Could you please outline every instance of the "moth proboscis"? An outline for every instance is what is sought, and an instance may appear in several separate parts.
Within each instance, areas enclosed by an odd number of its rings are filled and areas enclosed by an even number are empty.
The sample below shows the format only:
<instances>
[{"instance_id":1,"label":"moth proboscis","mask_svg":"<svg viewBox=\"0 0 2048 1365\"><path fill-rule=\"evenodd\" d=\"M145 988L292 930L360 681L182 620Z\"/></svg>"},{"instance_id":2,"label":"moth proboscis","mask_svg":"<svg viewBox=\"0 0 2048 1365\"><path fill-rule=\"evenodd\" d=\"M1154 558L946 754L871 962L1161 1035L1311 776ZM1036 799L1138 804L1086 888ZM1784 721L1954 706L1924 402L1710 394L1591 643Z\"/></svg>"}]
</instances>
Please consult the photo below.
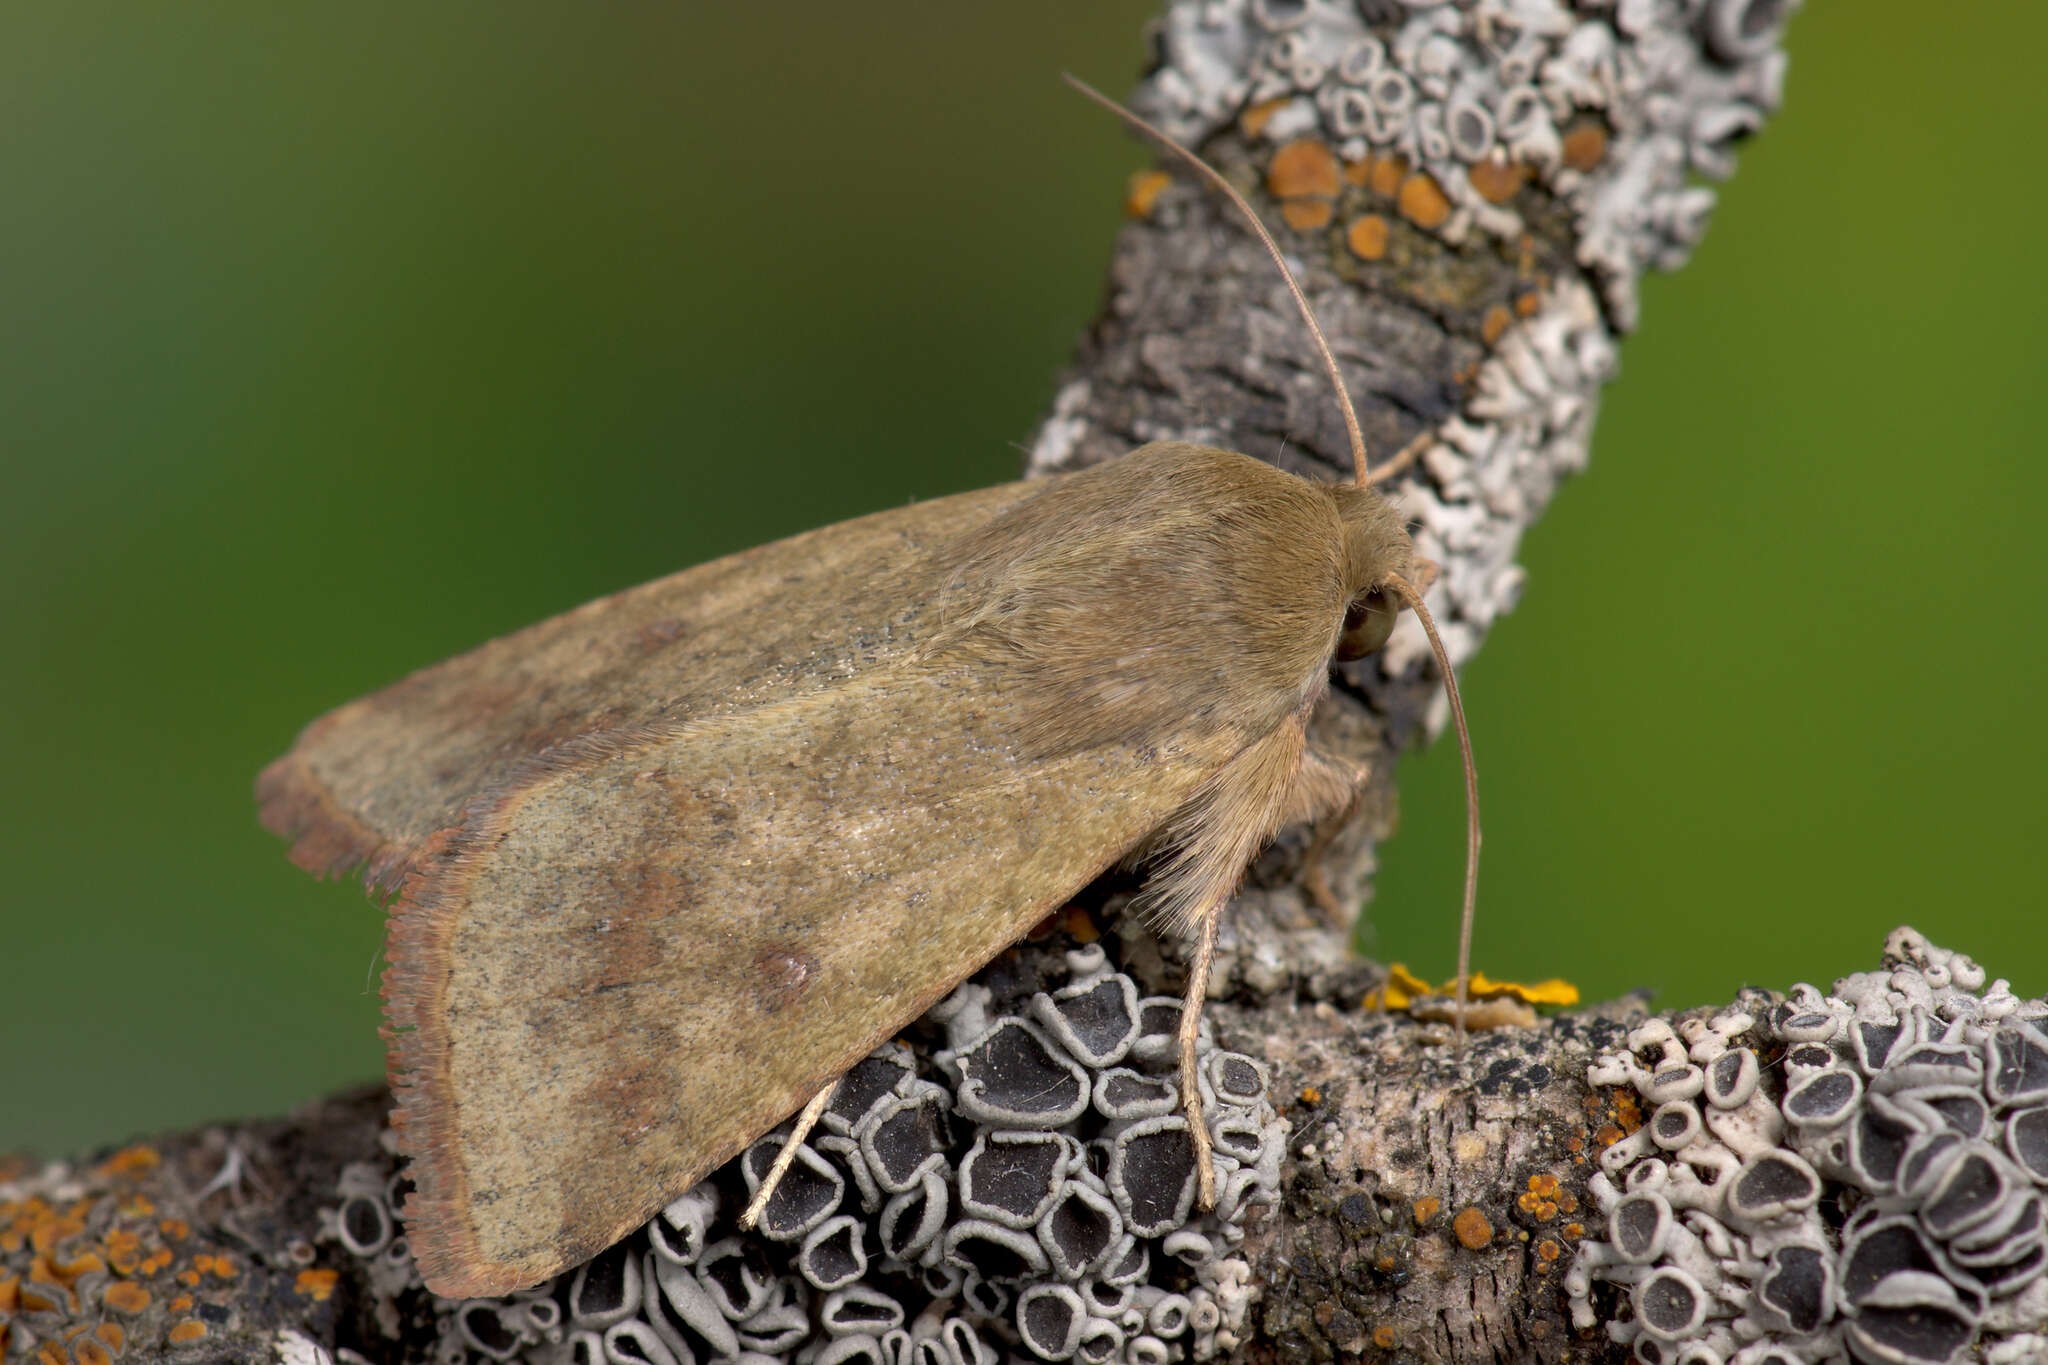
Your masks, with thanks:
<instances>
[{"instance_id":1,"label":"moth proboscis","mask_svg":"<svg viewBox=\"0 0 2048 1365\"><path fill-rule=\"evenodd\" d=\"M1204 1207L1215 1200L1209 1140L1194 1074L1195 1040L1222 908L1254 854L1286 823L1341 821L1366 778L1359 765L1311 746L1306 729L1332 665L1378 649L1405 604L1427 629L1465 754L1470 823L1457 995L1462 1018L1478 851L1476 781L1453 671L1416 586L1426 575L1397 513L1370 487L1364 445L1334 358L1277 247L1242 196L1191 152L1078 81L1073 83L1185 159L1232 198L1282 269L1334 384L1352 446L1356 483L1316 484L1235 452L1159 442L1097 467L891 509L746 551L607 597L469 651L320 717L257 780L260 813L301 865L326 874L360 869L373 889L392 892L383 987L394 1128L416 1189L404 1210L412 1252L430 1290L450 1298L502 1294L537 1284L610 1246L826 1087L1092 880L1140 849L1160 850L1144 896L1158 918L1196 941L1179 1029L1181 1090Z\"/></svg>"}]
</instances>

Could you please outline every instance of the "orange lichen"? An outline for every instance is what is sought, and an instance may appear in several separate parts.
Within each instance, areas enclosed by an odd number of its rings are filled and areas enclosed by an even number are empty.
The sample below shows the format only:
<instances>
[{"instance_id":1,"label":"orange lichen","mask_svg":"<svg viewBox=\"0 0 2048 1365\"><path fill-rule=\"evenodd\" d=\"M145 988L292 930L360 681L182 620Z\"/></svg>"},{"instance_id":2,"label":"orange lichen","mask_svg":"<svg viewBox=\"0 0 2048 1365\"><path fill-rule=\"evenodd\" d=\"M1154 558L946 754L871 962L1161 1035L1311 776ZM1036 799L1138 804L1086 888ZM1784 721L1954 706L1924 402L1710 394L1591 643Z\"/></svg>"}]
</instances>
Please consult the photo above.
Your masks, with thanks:
<instances>
[{"instance_id":1,"label":"orange lichen","mask_svg":"<svg viewBox=\"0 0 2048 1365\"><path fill-rule=\"evenodd\" d=\"M1290 101L1284 96L1263 101L1250 106L1239 116L1239 128L1247 138L1259 138L1274 114Z\"/></svg>"},{"instance_id":2,"label":"orange lichen","mask_svg":"<svg viewBox=\"0 0 2048 1365\"><path fill-rule=\"evenodd\" d=\"M1455 1217L1452 1226L1454 1234L1462 1245L1471 1250L1482 1249L1492 1241L1495 1231L1486 1216L1476 1207L1468 1206Z\"/></svg>"},{"instance_id":3,"label":"orange lichen","mask_svg":"<svg viewBox=\"0 0 2048 1365\"><path fill-rule=\"evenodd\" d=\"M1386 255L1389 241L1389 226L1385 218L1378 214L1365 214L1352 223L1346 234L1347 245L1354 254L1364 260L1380 260Z\"/></svg>"},{"instance_id":4,"label":"orange lichen","mask_svg":"<svg viewBox=\"0 0 2048 1365\"><path fill-rule=\"evenodd\" d=\"M94 1329L94 1336L112 1351L118 1354L124 1349L126 1341L126 1333L124 1328L113 1322L103 1322Z\"/></svg>"},{"instance_id":5,"label":"orange lichen","mask_svg":"<svg viewBox=\"0 0 2048 1365\"><path fill-rule=\"evenodd\" d=\"M104 1344L93 1338L85 1338L74 1343L72 1347L72 1356L78 1365L111 1365L113 1356Z\"/></svg>"},{"instance_id":6,"label":"orange lichen","mask_svg":"<svg viewBox=\"0 0 2048 1365\"><path fill-rule=\"evenodd\" d=\"M1065 913L1064 926L1071 936L1084 945L1096 942L1100 937L1100 930L1094 918L1086 908L1077 905L1068 907Z\"/></svg>"},{"instance_id":7,"label":"orange lichen","mask_svg":"<svg viewBox=\"0 0 2048 1365\"><path fill-rule=\"evenodd\" d=\"M116 1153L98 1166L96 1174L103 1178L109 1178L140 1173L153 1169L161 1164L161 1157L154 1149L146 1145L133 1145Z\"/></svg>"},{"instance_id":8,"label":"orange lichen","mask_svg":"<svg viewBox=\"0 0 2048 1365\"><path fill-rule=\"evenodd\" d=\"M1496 303L1488 308L1482 316L1480 329L1482 341L1490 348L1496 344L1512 324L1513 318L1509 309L1504 305Z\"/></svg>"},{"instance_id":9,"label":"orange lichen","mask_svg":"<svg viewBox=\"0 0 2048 1365\"><path fill-rule=\"evenodd\" d=\"M1375 1269L1384 1274L1390 1274L1398 1268L1398 1259L1390 1252L1382 1252L1375 1260L1374 1265Z\"/></svg>"},{"instance_id":10,"label":"orange lichen","mask_svg":"<svg viewBox=\"0 0 2048 1365\"><path fill-rule=\"evenodd\" d=\"M1468 169L1468 179L1475 191L1488 202L1496 205L1508 202L1526 184L1529 177L1529 168L1521 162L1499 161L1488 158L1475 163Z\"/></svg>"},{"instance_id":11,"label":"orange lichen","mask_svg":"<svg viewBox=\"0 0 2048 1365\"><path fill-rule=\"evenodd\" d=\"M338 1282L339 1272L333 1269L309 1268L299 1272L295 1280L296 1292L310 1297L316 1301L324 1301L331 1296Z\"/></svg>"},{"instance_id":12,"label":"orange lichen","mask_svg":"<svg viewBox=\"0 0 2048 1365\"><path fill-rule=\"evenodd\" d=\"M1298 231L1309 231L1328 226L1334 215L1334 205L1328 200L1305 198L1285 200L1280 205L1282 219L1292 228Z\"/></svg>"},{"instance_id":13,"label":"orange lichen","mask_svg":"<svg viewBox=\"0 0 2048 1365\"><path fill-rule=\"evenodd\" d=\"M1564 1237L1569 1241L1576 1241L1583 1237L1585 1229L1583 1224L1574 1222L1564 1225L1561 1231Z\"/></svg>"},{"instance_id":14,"label":"orange lichen","mask_svg":"<svg viewBox=\"0 0 2048 1365\"><path fill-rule=\"evenodd\" d=\"M1373 1339L1375 1346L1382 1350L1390 1350L1394 1348L1398 1339L1394 1328L1388 1324L1381 1324L1373 1331Z\"/></svg>"},{"instance_id":15,"label":"orange lichen","mask_svg":"<svg viewBox=\"0 0 2048 1365\"><path fill-rule=\"evenodd\" d=\"M20 1283L18 1278L12 1275L0 1275L0 1314L11 1314L18 1311L20 1292Z\"/></svg>"},{"instance_id":16,"label":"orange lichen","mask_svg":"<svg viewBox=\"0 0 2048 1365\"><path fill-rule=\"evenodd\" d=\"M174 1344L182 1345L202 1339L207 1335L207 1328L205 1324L195 1319L187 1319L172 1326L167 1335L169 1341Z\"/></svg>"},{"instance_id":17,"label":"orange lichen","mask_svg":"<svg viewBox=\"0 0 2048 1365\"><path fill-rule=\"evenodd\" d=\"M117 1272L124 1275L133 1275L136 1271L142 1258L140 1238L131 1230L117 1227L107 1232L104 1242L109 1265Z\"/></svg>"},{"instance_id":18,"label":"orange lichen","mask_svg":"<svg viewBox=\"0 0 2048 1365\"><path fill-rule=\"evenodd\" d=\"M19 1292L18 1301L19 1310L25 1313L58 1311L60 1307L60 1300L42 1292L24 1286Z\"/></svg>"},{"instance_id":19,"label":"orange lichen","mask_svg":"<svg viewBox=\"0 0 2048 1365\"><path fill-rule=\"evenodd\" d=\"M1362 188L1369 185L1375 160L1370 153L1357 160L1343 162L1342 167L1343 178L1348 185Z\"/></svg>"},{"instance_id":20,"label":"orange lichen","mask_svg":"<svg viewBox=\"0 0 2048 1365\"><path fill-rule=\"evenodd\" d=\"M181 1294L171 1300L168 1306L170 1312L189 1312L192 1308L195 1300L189 1295Z\"/></svg>"},{"instance_id":21,"label":"orange lichen","mask_svg":"<svg viewBox=\"0 0 2048 1365\"><path fill-rule=\"evenodd\" d=\"M1538 290L1525 290L1515 296L1513 307L1518 317L1527 318L1537 314L1541 305L1541 296Z\"/></svg>"},{"instance_id":22,"label":"orange lichen","mask_svg":"<svg viewBox=\"0 0 2048 1365\"><path fill-rule=\"evenodd\" d=\"M1434 1196L1424 1196L1413 1203L1412 1210L1413 1221L1419 1226L1424 1225L1436 1216L1441 1207L1440 1200Z\"/></svg>"},{"instance_id":23,"label":"orange lichen","mask_svg":"<svg viewBox=\"0 0 2048 1365\"><path fill-rule=\"evenodd\" d=\"M1397 205L1402 215L1420 227L1430 230L1443 226L1449 220L1452 210L1450 201L1438 182L1428 172L1416 172L1402 181L1397 196Z\"/></svg>"},{"instance_id":24,"label":"orange lichen","mask_svg":"<svg viewBox=\"0 0 2048 1365\"><path fill-rule=\"evenodd\" d=\"M177 1274L177 1280L188 1287L195 1287L199 1284L202 1277L200 1271L191 1267Z\"/></svg>"},{"instance_id":25,"label":"orange lichen","mask_svg":"<svg viewBox=\"0 0 2048 1365\"><path fill-rule=\"evenodd\" d=\"M1128 182L1124 206L1126 214L1135 219L1143 219L1150 216L1160 194L1171 182L1171 176L1163 170L1149 169L1134 172Z\"/></svg>"},{"instance_id":26,"label":"orange lichen","mask_svg":"<svg viewBox=\"0 0 2048 1365\"><path fill-rule=\"evenodd\" d=\"M1299 1093L1299 1102L1306 1105L1316 1105L1322 1103L1323 1095L1319 1088L1311 1085L1303 1087Z\"/></svg>"},{"instance_id":27,"label":"orange lichen","mask_svg":"<svg viewBox=\"0 0 2048 1365\"><path fill-rule=\"evenodd\" d=\"M143 1276L151 1276L168 1267L174 1258L173 1254L168 1248L160 1248L141 1261L137 1269Z\"/></svg>"},{"instance_id":28,"label":"orange lichen","mask_svg":"<svg viewBox=\"0 0 2048 1365\"><path fill-rule=\"evenodd\" d=\"M1575 1213L1579 1207L1575 1195L1569 1191L1563 1191L1557 1195L1556 1202L1560 1211L1568 1214Z\"/></svg>"},{"instance_id":29,"label":"orange lichen","mask_svg":"<svg viewBox=\"0 0 2048 1365\"><path fill-rule=\"evenodd\" d=\"M1598 119L1586 118L1574 122L1563 134L1561 145L1562 159L1565 165L1576 171L1589 172L1602 163L1608 148L1608 131Z\"/></svg>"},{"instance_id":30,"label":"orange lichen","mask_svg":"<svg viewBox=\"0 0 2048 1365\"><path fill-rule=\"evenodd\" d=\"M234 1279L239 1273L239 1268L231 1258L225 1255L216 1255L212 1260L210 1272L215 1278L226 1280Z\"/></svg>"},{"instance_id":31,"label":"orange lichen","mask_svg":"<svg viewBox=\"0 0 2048 1365\"><path fill-rule=\"evenodd\" d=\"M1536 1243L1534 1250L1540 1262L1546 1265L1555 1261L1562 1255L1562 1246L1553 1239L1546 1238Z\"/></svg>"},{"instance_id":32,"label":"orange lichen","mask_svg":"<svg viewBox=\"0 0 2048 1365\"><path fill-rule=\"evenodd\" d=\"M1391 198L1397 194L1403 181L1408 174L1409 166L1405 158L1396 154L1376 158L1372 166L1369 183L1371 190L1378 195Z\"/></svg>"},{"instance_id":33,"label":"orange lichen","mask_svg":"<svg viewBox=\"0 0 2048 1365\"><path fill-rule=\"evenodd\" d=\"M1603 1126L1595 1132L1594 1138L1598 1145L1604 1149L1620 1141L1625 1135L1617 1126L1611 1124Z\"/></svg>"},{"instance_id":34,"label":"orange lichen","mask_svg":"<svg viewBox=\"0 0 2048 1365\"><path fill-rule=\"evenodd\" d=\"M163 1220L159 1225L160 1232L167 1238L174 1241L184 1241L190 1234L190 1228L188 1223L181 1219L172 1218Z\"/></svg>"},{"instance_id":35,"label":"orange lichen","mask_svg":"<svg viewBox=\"0 0 2048 1365\"><path fill-rule=\"evenodd\" d=\"M151 1216L155 1213L155 1206L152 1201L142 1194L136 1193L119 1206L118 1211L123 1217L144 1218Z\"/></svg>"},{"instance_id":36,"label":"orange lichen","mask_svg":"<svg viewBox=\"0 0 2048 1365\"><path fill-rule=\"evenodd\" d=\"M37 1349L36 1357L37 1365L71 1365L66 1348L60 1343L46 1340Z\"/></svg>"},{"instance_id":37,"label":"orange lichen","mask_svg":"<svg viewBox=\"0 0 2048 1365\"><path fill-rule=\"evenodd\" d=\"M1287 143L1275 152L1267 170L1266 183L1269 193L1282 200L1305 196L1335 198L1341 187L1338 161L1328 146L1317 138L1305 137Z\"/></svg>"}]
</instances>

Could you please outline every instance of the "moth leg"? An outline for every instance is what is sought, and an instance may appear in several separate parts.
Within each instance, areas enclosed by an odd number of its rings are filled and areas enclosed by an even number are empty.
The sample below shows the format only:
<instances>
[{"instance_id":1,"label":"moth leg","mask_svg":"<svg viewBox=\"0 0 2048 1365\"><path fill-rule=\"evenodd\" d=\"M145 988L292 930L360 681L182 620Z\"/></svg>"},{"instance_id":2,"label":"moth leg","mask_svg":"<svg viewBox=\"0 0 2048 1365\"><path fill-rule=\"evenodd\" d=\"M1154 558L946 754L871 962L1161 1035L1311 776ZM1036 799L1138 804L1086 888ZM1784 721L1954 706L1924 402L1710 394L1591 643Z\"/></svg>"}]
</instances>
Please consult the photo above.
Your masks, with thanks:
<instances>
[{"instance_id":1,"label":"moth leg","mask_svg":"<svg viewBox=\"0 0 2048 1365\"><path fill-rule=\"evenodd\" d=\"M1312 823L1316 829L1303 858L1303 886L1308 898L1333 929L1346 927L1351 916L1330 887L1323 860L1338 833L1346 826L1357 809L1371 776L1365 765L1312 749L1307 750L1286 807L1286 823Z\"/></svg>"},{"instance_id":2,"label":"moth leg","mask_svg":"<svg viewBox=\"0 0 2048 1365\"><path fill-rule=\"evenodd\" d=\"M751 1231L756 1226L768 1202L784 1177L798 1150L819 1120L836 1089L838 1082L836 1077L816 1093L799 1114L793 1129L739 1220L740 1230Z\"/></svg>"},{"instance_id":3,"label":"moth leg","mask_svg":"<svg viewBox=\"0 0 2048 1365\"><path fill-rule=\"evenodd\" d=\"M1199 933L1184 992L1183 1003L1177 1034L1182 1105L1193 1144L1197 1176L1197 1204L1202 1211L1214 1209L1216 1198L1212 1140L1207 1128L1199 1089L1197 1063L1197 1040L1206 990L1212 967L1224 897L1207 904L1200 920Z\"/></svg>"}]
</instances>

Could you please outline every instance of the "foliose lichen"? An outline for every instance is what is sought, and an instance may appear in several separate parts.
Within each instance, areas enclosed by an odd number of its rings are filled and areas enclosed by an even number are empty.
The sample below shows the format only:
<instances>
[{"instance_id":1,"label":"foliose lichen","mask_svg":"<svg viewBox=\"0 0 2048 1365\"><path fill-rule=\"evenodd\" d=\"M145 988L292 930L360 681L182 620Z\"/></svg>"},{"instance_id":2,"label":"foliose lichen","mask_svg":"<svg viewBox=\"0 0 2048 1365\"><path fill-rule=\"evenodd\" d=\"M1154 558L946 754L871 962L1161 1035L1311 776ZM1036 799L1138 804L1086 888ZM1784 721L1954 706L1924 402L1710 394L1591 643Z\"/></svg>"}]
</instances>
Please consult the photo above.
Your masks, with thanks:
<instances>
[{"instance_id":1,"label":"foliose lichen","mask_svg":"<svg viewBox=\"0 0 2048 1365\"><path fill-rule=\"evenodd\" d=\"M1210 1357L1235 1345L1251 1303L1250 1266L1239 1251L1248 1209L1276 1199L1285 1137L1260 1063L1202 1040L1199 1075L1218 1162L1218 1207L1196 1213L1193 1154L1174 1076L1178 997L1147 997L1092 944L1066 954L1067 979L1003 998L981 978L960 987L918 1025L938 1044L925 1063L901 1043L884 1045L849 1071L750 1235L734 1221L782 1147L786 1124L674 1202L640 1232L566 1276L505 1299L433 1302L444 1359L623 1365L790 1361L803 1365L991 1365L1007 1359L1157 1364ZM404 1306L424 1298L393 1213L402 1181L388 1166L362 1162L345 1170L322 1234L369 1263L384 1328L395 1337Z\"/></svg>"},{"instance_id":2,"label":"foliose lichen","mask_svg":"<svg viewBox=\"0 0 2048 1365\"><path fill-rule=\"evenodd\" d=\"M1883 970L1842 978L1828 994L1801 984L1781 1003L1759 994L1707 1019L1645 1023L1588 1071L1592 1085L1632 1087L1651 1111L1643 1126L1605 1151L1590 1187L1606 1218L1606 1238L1583 1244L1567 1280L1576 1326L1594 1326L1613 1286L1624 1295L1606 1330L1647 1365L1771 1365L1842 1360L1939 1364L1975 1348L1983 1360L2048 1360L2048 1274L2048 999L2023 1000L1973 962L1903 927L1886 940Z\"/></svg>"}]
</instances>

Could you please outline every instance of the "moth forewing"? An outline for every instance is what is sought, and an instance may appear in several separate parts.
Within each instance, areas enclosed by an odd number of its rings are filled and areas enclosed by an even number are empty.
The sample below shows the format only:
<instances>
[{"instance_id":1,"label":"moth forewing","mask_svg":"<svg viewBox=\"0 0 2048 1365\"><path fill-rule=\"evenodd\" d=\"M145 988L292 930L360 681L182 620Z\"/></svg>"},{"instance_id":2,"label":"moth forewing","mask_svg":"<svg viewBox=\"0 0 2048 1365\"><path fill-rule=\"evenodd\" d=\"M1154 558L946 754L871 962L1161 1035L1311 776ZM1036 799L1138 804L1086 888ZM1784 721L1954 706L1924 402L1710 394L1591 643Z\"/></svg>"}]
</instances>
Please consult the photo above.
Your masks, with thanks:
<instances>
[{"instance_id":1,"label":"moth forewing","mask_svg":"<svg viewBox=\"0 0 2048 1365\"><path fill-rule=\"evenodd\" d=\"M321 848L337 843L406 868L390 927L385 985L400 1143L413 1160L412 1247L429 1285L447 1296L507 1292L548 1278L625 1235L955 986L1110 865L1163 836L1182 850L1186 895L1206 904L1226 895L1283 812L1299 806L1303 720L1348 590L1356 509L1325 489L1230 452L1161 445L1087 472L917 506L771 545L612 597L430 669L320 721L265 778L266 816ZM1172 611L1138 629L1139 605L1172 588ZM769 649L748 635L761 611L778 613ZM537 659L580 661L559 683Z\"/></svg>"}]
</instances>

